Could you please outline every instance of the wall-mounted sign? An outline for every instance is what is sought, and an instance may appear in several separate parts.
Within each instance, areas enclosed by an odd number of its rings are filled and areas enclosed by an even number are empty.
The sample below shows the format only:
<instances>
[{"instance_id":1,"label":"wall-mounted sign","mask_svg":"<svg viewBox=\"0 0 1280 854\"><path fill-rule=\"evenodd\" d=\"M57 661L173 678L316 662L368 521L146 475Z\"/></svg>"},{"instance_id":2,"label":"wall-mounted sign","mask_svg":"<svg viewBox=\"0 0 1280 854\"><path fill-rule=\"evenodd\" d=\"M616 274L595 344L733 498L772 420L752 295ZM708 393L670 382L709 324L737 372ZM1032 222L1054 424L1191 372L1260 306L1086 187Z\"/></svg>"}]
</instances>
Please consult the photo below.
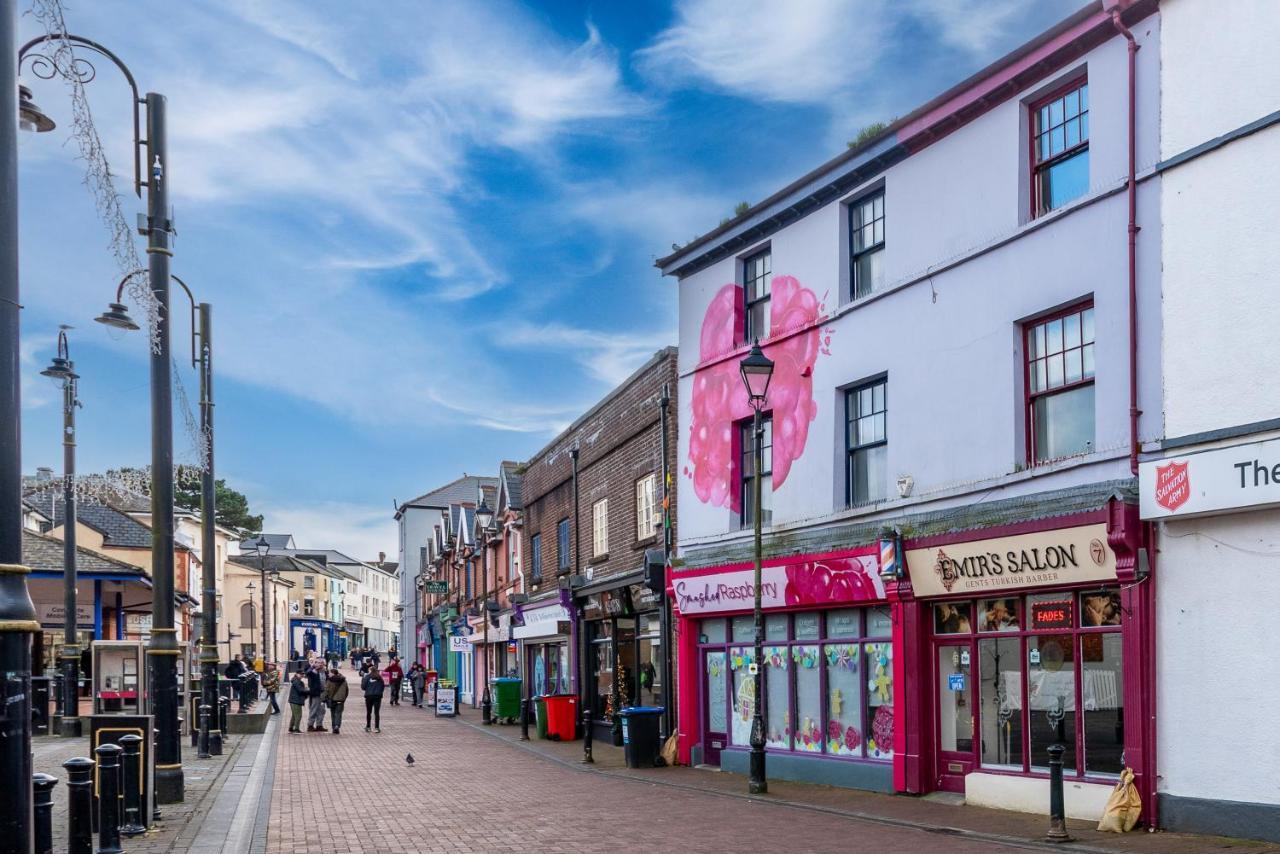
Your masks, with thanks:
<instances>
[{"instance_id":1,"label":"wall-mounted sign","mask_svg":"<svg viewBox=\"0 0 1280 854\"><path fill-rule=\"evenodd\" d=\"M468 638L464 636L453 635L449 637L450 651L457 653L469 653L471 650L471 644Z\"/></svg>"},{"instance_id":2,"label":"wall-mounted sign","mask_svg":"<svg viewBox=\"0 0 1280 854\"><path fill-rule=\"evenodd\" d=\"M1074 625L1073 611L1074 599L1069 595L1064 597L1049 600L1033 601L1029 604L1030 622L1029 628L1033 630L1046 629L1071 629Z\"/></svg>"},{"instance_id":3,"label":"wall-mounted sign","mask_svg":"<svg viewBox=\"0 0 1280 854\"><path fill-rule=\"evenodd\" d=\"M425 581L423 587L424 592L430 594L447 595L448 591L448 585L446 581L440 580L435 581Z\"/></svg>"},{"instance_id":4,"label":"wall-mounted sign","mask_svg":"<svg viewBox=\"0 0 1280 854\"><path fill-rule=\"evenodd\" d=\"M512 638L519 639L553 636L560 633L560 625L570 620L569 612L563 604L557 602L539 607L522 609L523 624L512 628Z\"/></svg>"},{"instance_id":5,"label":"wall-mounted sign","mask_svg":"<svg viewBox=\"0 0 1280 854\"><path fill-rule=\"evenodd\" d=\"M66 612L62 603L57 604L37 604L38 619L42 626L54 628L64 627L66 623ZM94 624L94 618L93 607L91 603L82 603L78 601L76 605L77 619L77 625L81 627L92 628Z\"/></svg>"},{"instance_id":6,"label":"wall-mounted sign","mask_svg":"<svg viewBox=\"0 0 1280 854\"><path fill-rule=\"evenodd\" d=\"M997 590L1016 589L1083 582L1115 580L1116 574L1115 555L1108 546L1105 522L1088 525L995 539L980 540L906 550L906 558L913 589L919 597L953 596Z\"/></svg>"},{"instance_id":7,"label":"wall-mounted sign","mask_svg":"<svg viewBox=\"0 0 1280 854\"><path fill-rule=\"evenodd\" d=\"M831 605L883 600L885 594L878 570L878 551L870 548L862 553L772 564L761 569L761 606L766 609L797 605ZM688 577L673 576L676 609L682 616L752 610L755 592L753 568L736 568L725 572Z\"/></svg>"},{"instance_id":8,"label":"wall-mounted sign","mask_svg":"<svg viewBox=\"0 0 1280 854\"><path fill-rule=\"evenodd\" d=\"M148 613L147 614L127 613L125 622L126 626L126 631L130 633L141 633L150 632L152 627L152 615Z\"/></svg>"},{"instance_id":9,"label":"wall-mounted sign","mask_svg":"<svg viewBox=\"0 0 1280 854\"><path fill-rule=\"evenodd\" d=\"M1141 518L1146 519L1192 516L1233 510L1280 505L1280 438L1210 450L1141 463L1139 475Z\"/></svg>"},{"instance_id":10,"label":"wall-mounted sign","mask_svg":"<svg viewBox=\"0 0 1280 854\"><path fill-rule=\"evenodd\" d=\"M289 604L289 614L298 614L301 610L301 606L299 602L295 601L291 601Z\"/></svg>"}]
</instances>

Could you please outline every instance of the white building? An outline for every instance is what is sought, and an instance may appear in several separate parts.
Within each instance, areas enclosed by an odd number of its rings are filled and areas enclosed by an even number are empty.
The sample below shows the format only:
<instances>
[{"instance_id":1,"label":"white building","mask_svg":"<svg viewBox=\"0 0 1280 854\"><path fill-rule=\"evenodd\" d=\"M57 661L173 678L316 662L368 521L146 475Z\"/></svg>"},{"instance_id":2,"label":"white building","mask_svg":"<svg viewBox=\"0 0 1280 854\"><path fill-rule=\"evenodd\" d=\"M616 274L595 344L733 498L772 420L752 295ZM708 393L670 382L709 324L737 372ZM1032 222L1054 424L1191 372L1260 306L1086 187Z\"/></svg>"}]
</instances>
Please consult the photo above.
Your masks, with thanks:
<instances>
[{"instance_id":1,"label":"white building","mask_svg":"<svg viewBox=\"0 0 1280 854\"><path fill-rule=\"evenodd\" d=\"M1159 823L1171 829L1280 840L1280 740L1275 733L1275 710L1280 704L1276 657L1269 644L1280 588L1280 378L1277 362L1279 240L1280 146L1280 8L1271 0L1163 0L1160 5L1161 176L1164 420L1162 451L1141 467L1142 518L1157 520L1157 636Z\"/></svg>"}]
</instances>

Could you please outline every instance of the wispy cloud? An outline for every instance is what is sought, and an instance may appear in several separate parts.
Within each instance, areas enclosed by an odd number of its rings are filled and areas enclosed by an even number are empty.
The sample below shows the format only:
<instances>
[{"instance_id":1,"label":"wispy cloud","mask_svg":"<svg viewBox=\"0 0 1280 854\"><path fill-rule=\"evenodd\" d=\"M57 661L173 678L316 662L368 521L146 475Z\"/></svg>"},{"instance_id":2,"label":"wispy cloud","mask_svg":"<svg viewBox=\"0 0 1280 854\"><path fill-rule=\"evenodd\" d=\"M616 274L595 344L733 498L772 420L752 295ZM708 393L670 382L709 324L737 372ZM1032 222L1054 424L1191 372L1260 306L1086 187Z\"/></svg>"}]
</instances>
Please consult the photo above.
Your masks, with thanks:
<instances>
[{"instance_id":1,"label":"wispy cloud","mask_svg":"<svg viewBox=\"0 0 1280 854\"><path fill-rule=\"evenodd\" d=\"M623 381L649 357L663 347L674 343L674 332L653 331L645 332L600 330L553 322L538 324L518 322L504 327L495 334L495 344L510 349L541 349L568 353L591 375L609 386L615 386Z\"/></svg>"},{"instance_id":2,"label":"wispy cloud","mask_svg":"<svg viewBox=\"0 0 1280 854\"><path fill-rule=\"evenodd\" d=\"M271 532L292 534L299 548L332 548L360 560L376 560L379 552L386 552L393 558L398 537L390 505L379 506L333 501L310 503L265 503L258 509L264 514L264 528Z\"/></svg>"}]
</instances>

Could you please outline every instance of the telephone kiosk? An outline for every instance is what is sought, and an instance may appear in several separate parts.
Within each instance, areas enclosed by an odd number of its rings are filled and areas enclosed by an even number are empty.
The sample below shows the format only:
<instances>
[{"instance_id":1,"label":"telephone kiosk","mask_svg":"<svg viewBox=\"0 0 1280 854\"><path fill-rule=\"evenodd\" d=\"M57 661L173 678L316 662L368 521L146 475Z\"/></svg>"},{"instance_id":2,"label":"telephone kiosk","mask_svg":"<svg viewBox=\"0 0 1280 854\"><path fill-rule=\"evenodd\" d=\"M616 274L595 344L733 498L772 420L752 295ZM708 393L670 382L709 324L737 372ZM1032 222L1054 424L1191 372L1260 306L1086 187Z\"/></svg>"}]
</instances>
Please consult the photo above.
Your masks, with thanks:
<instances>
[{"instance_id":1,"label":"telephone kiosk","mask_svg":"<svg viewBox=\"0 0 1280 854\"><path fill-rule=\"evenodd\" d=\"M139 641L100 640L92 642L93 714L113 714L150 715L150 700L147 690L147 673L144 643Z\"/></svg>"}]
</instances>

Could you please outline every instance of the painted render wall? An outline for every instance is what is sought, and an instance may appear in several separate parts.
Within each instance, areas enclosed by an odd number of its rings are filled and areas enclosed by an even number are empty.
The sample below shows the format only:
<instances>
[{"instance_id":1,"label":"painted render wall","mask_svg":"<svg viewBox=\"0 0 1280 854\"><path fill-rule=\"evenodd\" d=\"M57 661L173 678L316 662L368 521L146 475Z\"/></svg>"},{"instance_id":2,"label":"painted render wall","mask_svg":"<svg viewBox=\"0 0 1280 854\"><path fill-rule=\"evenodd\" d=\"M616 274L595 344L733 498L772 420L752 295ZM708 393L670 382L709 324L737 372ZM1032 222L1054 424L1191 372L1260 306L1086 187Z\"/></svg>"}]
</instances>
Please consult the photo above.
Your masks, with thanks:
<instances>
[{"instance_id":1,"label":"painted render wall","mask_svg":"<svg viewBox=\"0 0 1280 854\"><path fill-rule=\"evenodd\" d=\"M817 337L818 351L811 370L815 414L800 452L781 486L777 484L778 431L775 426L774 528L856 515L897 514L906 505L934 501L936 507L970 502L975 491L1005 486L1004 496L1127 477L1128 403L1126 204L1121 188L1126 164L1127 85L1125 44L1117 36L1084 56L1077 67L1058 73L892 168L878 179L770 236L773 277L793 276L824 305L819 313L830 316ZM1022 353L1018 321L1093 294L1097 328L1096 453L1037 471L1035 477L1021 470L1024 458ZM1085 66L1090 79L1091 193L1067 209L1027 224L1025 101L1068 78ZM680 539L684 551L737 535L737 514L713 499L700 501L690 473L691 432L705 426L695 419L694 369L714 336L704 336L704 318L722 286L740 280L738 266L756 247L685 278L680 284ZM843 388L884 372L888 374L888 501L857 511L844 511ZM882 182L886 190L886 287L881 294L845 309L840 303L847 286L846 202ZM1145 411L1139 434L1146 440L1159 439L1159 228L1140 234L1140 404ZM1158 57L1155 49L1139 51L1139 162L1156 160ZM913 281L911 274L941 267L962 251L1016 236L1015 240L934 275ZM1139 222L1157 222L1159 178L1140 184ZM734 381L722 389L735 407L744 395L735 373L740 354L731 356ZM892 482L905 473L916 479L913 496L900 501ZM1145 44L1157 38L1159 22L1152 16L1134 31Z\"/></svg>"},{"instance_id":2,"label":"painted render wall","mask_svg":"<svg viewBox=\"0 0 1280 854\"><path fill-rule=\"evenodd\" d=\"M420 548L426 546L433 533L432 524L440 518L440 508L419 508L410 506L404 508L398 521L399 533L399 604L404 609L399 613L401 648L408 650L416 649L415 598L417 594L416 581L420 568Z\"/></svg>"}]
</instances>

